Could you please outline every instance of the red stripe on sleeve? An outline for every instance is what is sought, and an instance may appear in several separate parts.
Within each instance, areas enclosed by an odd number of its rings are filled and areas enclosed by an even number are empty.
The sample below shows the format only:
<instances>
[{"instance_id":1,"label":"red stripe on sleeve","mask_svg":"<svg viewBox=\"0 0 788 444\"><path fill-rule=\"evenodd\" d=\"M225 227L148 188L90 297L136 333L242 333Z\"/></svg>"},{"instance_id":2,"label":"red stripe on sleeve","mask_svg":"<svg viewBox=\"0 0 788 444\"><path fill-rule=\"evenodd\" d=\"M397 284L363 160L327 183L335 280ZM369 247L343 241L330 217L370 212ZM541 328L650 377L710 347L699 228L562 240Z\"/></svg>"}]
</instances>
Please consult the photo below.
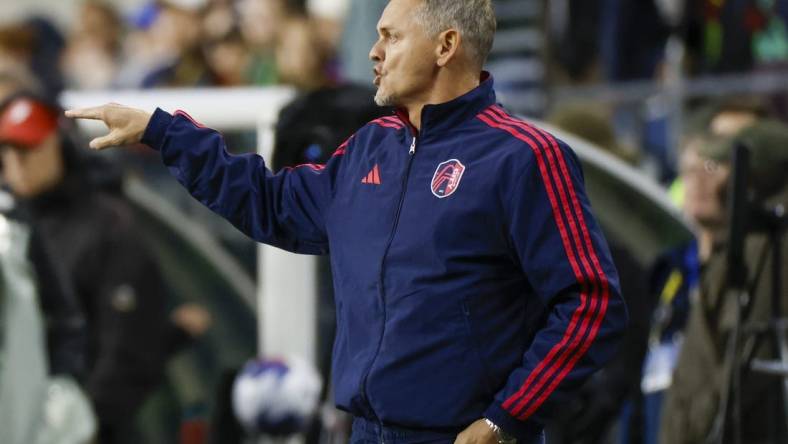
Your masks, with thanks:
<instances>
[{"instance_id":1,"label":"red stripe on sleeve","mask_svg":"<svg viewBox=\"0 0 788 444\"><path fill-rule=\"evenodd\" d=\"M181 110L176 110L174 114L176 116L181 116L187 119L198 128L206 128L204 125L198 122L187 113L185 111Z\"/></svg>"},{"instance_id":2,"label":"red stripe on sleeve","mask_svg":"<svg viewBox=\"0 0 788 444\"><path fill-rule=\"evenodd\" d=\"M576 262L572 266L576 277L581 284L581 304L575 311L563 339L552 348L550 352L531 373L519 390L505 401L503 407L509 410L516 401L517 405L509 412L516 416L541 389L555 372L561 369L558 375L532 406L523 416L529 416L555 388L590 346L606 306L606 299L603 295L602 305L598 307L597 285L593 285L594 289L590 309L585 309L587 302L587 287L584 276L579 271ZM560 219L560 212L548 171L552 172L564 213L571 230L573 239L585 271L591 276L591 268L586 256L580 245L580 237L568 203L563 185L559 177L553 154L548 147L558 149L556 144L549 145L542 134L536 134L526 125L510 118L498 110L497 114L490 109L485 112L483 120L489 125L496 120L498 124L491 125L505 130L526 143L534 153L548 193L570 263L573 262L572 250L565 227ZM513 129L511 125L526 131L536 140L540 141L550 167L548 170L540 150L533 140ZM540 376L538 384L533 384L535 379L549 362L550 368ZM584 341L582 340L589 327L592 323L592 334ZM583 318L578 334L575 328L581 313ZM558 352L564 349L557 361L552 362ZM565 367L560 368L571 355L572 357ZM561 173L568 175L568 171L564 168ZM572 339L568 347L564 348L571 337ZM566 181L570 185L572 181L565 177ZM594 278L592 284L599 284Z\"/></svg>"},{"instance_id":3,"label":"red stripe on sleeve","mask_svg":"<svg viewBox=\"0 0 788 444\"><path fill-rule=\"evenodd\" d=\"M578 246L585 266L588 267L585 250L590 257L595 277L595 288L601 284L601 301L594 300L593 305L600 301L601 305L592 324L591 331L578 352L574 353L569 361L558 374L548 387L524 413L520 415L520 419L528 419L556 387L574 367L577 362L591 346L597 334L602 320L606 311L609 298L609 287L607 278L600 264L590 237L582 210L562 152L559 148L556 140L548 133L534 128L509 116L499 108L495 108L497 115L520 128L547 145L548 143L552 150L545 150L558 187L560 196L576 242ZM544 375L540 384L529 392L525 398L521 399L512 413L516 414L523 409L546 381L570 354L565 353L548 373ZM580 248L581 241L571 215L577 216L577 224L583 236L582 240L586 249ZM563 176L567 188L566 193L558 175ZM565 197L567 193L573 207L571 211Z\"/></svg>"},{"instance_id":4,"label":"red stripe on sleeve","mask_svg":"<svg viewBox=\"0 0 788 444\"><path fill-rule=\"evenodd\" d=\"M554 346L531 373L519 390L504 402L503 407L508 410L532 385L543 369L551 363L555 357L571 340L570 349L584 333L577 335L576 327L581 317L583 317L582 325L587 325L587 319L591 318L594 307L589 307L588 300L588 290L586 280L581 272L568 236L567 231L560 214L560 209L545 164L542 160L542 154L534 142L526 137L510 126L494 122L491 116L479 114L479 118L490 126L507 131L515 137L525 142L533 151L538 161L537 164L542 176L554 216L567 256L576 278L581 285L581 304L575 309L567 329L561 341Z\"/></svg>"}]
</instances>

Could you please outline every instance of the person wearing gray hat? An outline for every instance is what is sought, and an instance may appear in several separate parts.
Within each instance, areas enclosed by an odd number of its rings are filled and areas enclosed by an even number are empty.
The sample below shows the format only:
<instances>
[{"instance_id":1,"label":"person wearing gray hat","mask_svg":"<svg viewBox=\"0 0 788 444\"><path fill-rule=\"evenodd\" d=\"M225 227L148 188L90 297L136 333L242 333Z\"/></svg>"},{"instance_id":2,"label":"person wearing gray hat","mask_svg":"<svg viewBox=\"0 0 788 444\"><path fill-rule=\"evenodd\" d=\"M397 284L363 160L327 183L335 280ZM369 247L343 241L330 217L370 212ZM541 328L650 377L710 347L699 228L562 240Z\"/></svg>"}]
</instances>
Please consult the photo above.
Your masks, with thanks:
<instances>
[{"instance_id":1,"label":"person wearing gray hat","mask_svg":"<svg viewBox=\"0 0 788 444\"><path fill-rule=\"evenodd\" d=\"M734 364L725 358L728 339L734 330L735 313L739 309L737 300L729 296L728 244L724 236L718 236L701 274L698 296L692 303L683 345L666 399L661 420L660 443L683 444L703 442L715 432L715 422L726 398ZM699 139L694 147L699 157L727 169L731 167L733 147L742 144L751 151L749 194L754 204L768 206L787 202L786 175L788 168L788 126L775 120L756 119L728 135L708 135ZM788 304L788 289L778 289L780 309L778 314L772 304L773 258L766 254L773 243L768 235L747 231L744 249L744 260L749 272L750 294L748 308L742 312L742 331L747 332L777 316L785 317ZM740 382L741 443L770 443L775 426L784 427L784 420L775 423L775 406L780 400L780 378L743 370ZM743 335L742 349L755 359L774 359L773 346L769 341L757 341L754 335ZM728 427L719 430L725 442L732 438L732 429ZM725 194L721 193L719 203L727 214L732 210L726 206ZM787 254L786 235L782 233L782 256ZM780 276L788 276L788 266L783 262Z\"/></svg>"},{"instance_id":2,"label":"person wearing gray hat","mask_svg":"<svg viewBox=\"0 0 788 444\"><path fill-rule=\"evenodd\" d=\"M755 193L756 200L765 201L777 194L785 187L788 168L788 126L776 120L767 119L756 122L730 137L714 137L699 146L699 153L703 156L721 162L730 162L733 149L736 145L742 144L748 147L752 153L750 165L751 190Z\"/></svg>"}]
</instances>

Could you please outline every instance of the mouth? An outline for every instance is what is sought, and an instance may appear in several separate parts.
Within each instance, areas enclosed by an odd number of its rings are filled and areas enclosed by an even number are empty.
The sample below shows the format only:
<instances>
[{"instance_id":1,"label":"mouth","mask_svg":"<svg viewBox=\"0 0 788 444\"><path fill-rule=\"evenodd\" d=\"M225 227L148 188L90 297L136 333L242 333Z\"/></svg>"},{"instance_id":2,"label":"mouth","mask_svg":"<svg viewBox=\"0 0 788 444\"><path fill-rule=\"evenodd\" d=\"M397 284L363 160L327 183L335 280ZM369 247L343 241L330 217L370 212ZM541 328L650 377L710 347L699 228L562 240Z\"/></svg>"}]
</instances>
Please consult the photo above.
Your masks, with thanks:
<instances>
[{"instance_id":1,"label":"mouth","mask_svg":"<svg viewBox=\"0 0 788 444\"><path fill-rule=\"evenodd\" d=\"M375 68L374 70L373 68L374 78L373 83L375 86L379 86L381 82L382 76L381 72L377 69L379 68Z\"/></svg>"}]
</instances>

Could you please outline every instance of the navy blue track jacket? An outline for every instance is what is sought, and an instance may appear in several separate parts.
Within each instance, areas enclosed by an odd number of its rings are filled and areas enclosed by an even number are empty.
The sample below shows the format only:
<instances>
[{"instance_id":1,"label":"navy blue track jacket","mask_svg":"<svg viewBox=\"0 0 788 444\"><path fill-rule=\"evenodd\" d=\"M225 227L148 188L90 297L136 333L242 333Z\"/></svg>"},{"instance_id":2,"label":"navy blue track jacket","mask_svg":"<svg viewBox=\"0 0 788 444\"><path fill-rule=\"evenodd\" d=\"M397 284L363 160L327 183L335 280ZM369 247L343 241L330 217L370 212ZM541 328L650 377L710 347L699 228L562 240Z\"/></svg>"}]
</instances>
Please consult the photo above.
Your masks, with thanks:
<instances>
[{"instance_id":1,"label":"navy blue track jacket","mask_svg":"<svg viewBox=\"0 0 788 444\"><path fill-rule=\"evenodd\" d=\"M492 78L486 78L478 88L448 103L425 106L418 134L402 113L370 122L341 146L326 165L307 165L272 173L259 155L228 155L221 134L194 122L186 113L155 111L142 141L161 152L164 163L193 196L255 240L297 253L330 255L334 277L338 325L333 354L333 380L337 406L354 414L399 427L456 433L484 416L526 443L540 433L544 423L586 378L610 358L627 319L614 265L585 193L580 165L571 149L552 135L513 117L496 104Z\"/></svg>"}]
</instances>

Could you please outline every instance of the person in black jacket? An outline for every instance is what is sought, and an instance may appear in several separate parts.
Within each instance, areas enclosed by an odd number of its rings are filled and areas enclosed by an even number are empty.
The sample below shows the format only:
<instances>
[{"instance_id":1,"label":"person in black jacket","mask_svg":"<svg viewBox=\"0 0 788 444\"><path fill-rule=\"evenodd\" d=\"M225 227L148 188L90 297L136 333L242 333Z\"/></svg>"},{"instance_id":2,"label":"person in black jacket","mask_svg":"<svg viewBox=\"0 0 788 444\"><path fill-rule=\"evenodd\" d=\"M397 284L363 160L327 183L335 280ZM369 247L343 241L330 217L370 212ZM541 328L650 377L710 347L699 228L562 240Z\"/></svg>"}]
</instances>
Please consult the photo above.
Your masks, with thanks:
<instances>
[{"instance_id":1,"label":"person in black jacket","mask_svg":"<svg viewBox=\"0 0 788 444\"><path fill-rule=\"evenodd\" d=\"M53 260L51 246L32 223L27 215L16 206L14 200L2 189L4 204L0 204L0 217L4 217L24 226L31 231L27 248L27 254L35 276L35 283L42 316L44 320L49 376L67 376L79 382L85 375L86 331L85 318L78 301L70 277Z\"/></svg>"},{"instance_id":2,"label":"person in black jacket","mask_svg":"<svg viewBox=\"0 0 788 444\"><path fill-rule=\"evenodd\" d=\"M177 313L171 323L167 307L166 288L156 263L137 229L132 209L120 192L120 177L104 164L78 150L73 133L61 121L59 108L30 93L17 91L0 100L0 158L3 164L2 178L30 214L41 235L51 246L50 252L72 282L87 322L88 331L86 372L84 385L99 418L99 443L134 442L134 424L135 414L147 396L163 380L165 359L192 335L201 333L208 325L207 312L191 305Z\"/></svg>"}]
</instances>

